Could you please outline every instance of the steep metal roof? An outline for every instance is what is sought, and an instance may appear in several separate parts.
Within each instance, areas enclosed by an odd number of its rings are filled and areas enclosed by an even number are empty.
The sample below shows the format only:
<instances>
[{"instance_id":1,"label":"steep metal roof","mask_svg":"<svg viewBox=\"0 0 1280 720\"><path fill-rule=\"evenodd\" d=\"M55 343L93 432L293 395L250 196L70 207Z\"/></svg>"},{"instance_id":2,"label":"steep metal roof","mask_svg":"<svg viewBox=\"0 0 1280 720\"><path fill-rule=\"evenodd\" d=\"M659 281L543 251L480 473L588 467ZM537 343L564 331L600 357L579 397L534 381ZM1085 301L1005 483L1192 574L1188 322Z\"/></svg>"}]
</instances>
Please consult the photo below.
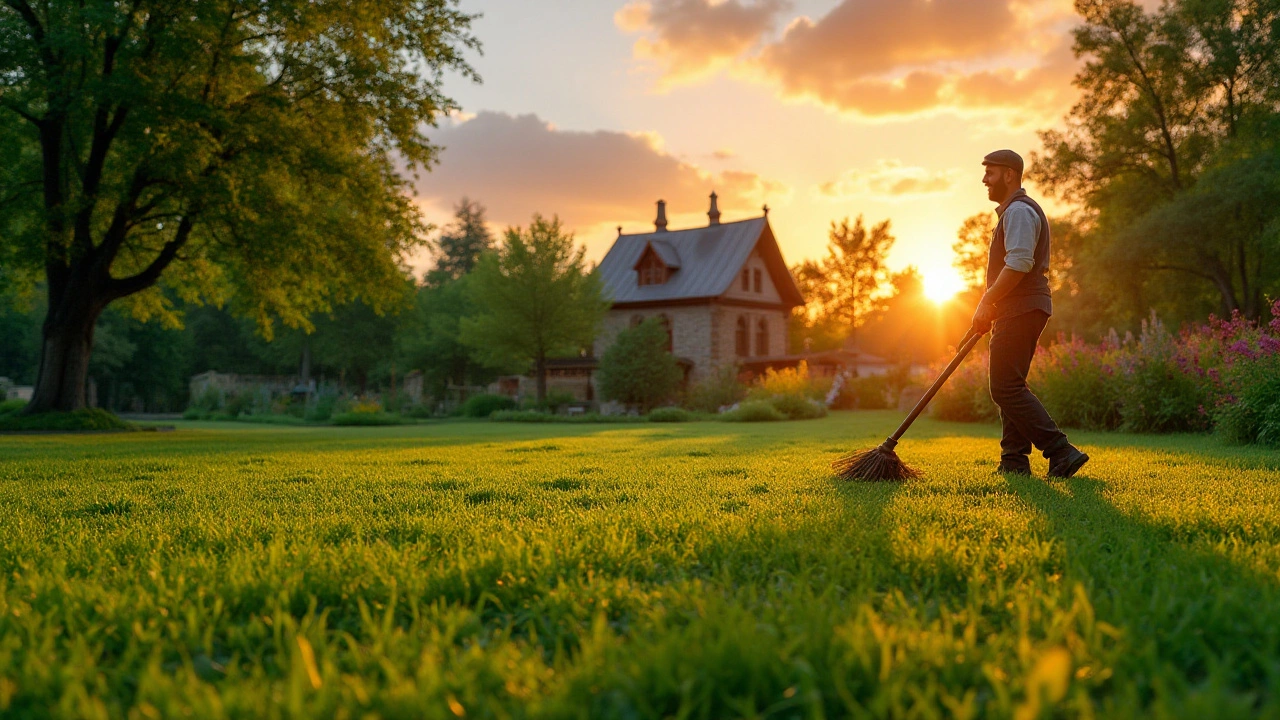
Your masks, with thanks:
<instances>
[{"instance_id":1,"label":"steep metal roof","mask_svg":"<svg viewBox=\"0 0 1280 720\"><path fill-rule=\"evenodd\" d=\"M803 299L783 260L765 217L688 229L619 236L598 267L607 295L614 303L646 302L718 297L728 290L757 243L784 304L792 306L803 304ZM665 263L664 244L678 257L679 269L673 272L666 283L640 286L637 282L635 266L646 247L652 244Z\"/></svg>"},{"instance_id":2,"label":"steep metal roof","mask_svg":"<svg viewBox=\"0 0 1280 720\"><path fill-rule=\"evenodd\" d=\"M681 266L681 261L678 253L668 240L652 240L649 244L667 267L673 269L679 269Z\"/></svg>"}]
</instances>

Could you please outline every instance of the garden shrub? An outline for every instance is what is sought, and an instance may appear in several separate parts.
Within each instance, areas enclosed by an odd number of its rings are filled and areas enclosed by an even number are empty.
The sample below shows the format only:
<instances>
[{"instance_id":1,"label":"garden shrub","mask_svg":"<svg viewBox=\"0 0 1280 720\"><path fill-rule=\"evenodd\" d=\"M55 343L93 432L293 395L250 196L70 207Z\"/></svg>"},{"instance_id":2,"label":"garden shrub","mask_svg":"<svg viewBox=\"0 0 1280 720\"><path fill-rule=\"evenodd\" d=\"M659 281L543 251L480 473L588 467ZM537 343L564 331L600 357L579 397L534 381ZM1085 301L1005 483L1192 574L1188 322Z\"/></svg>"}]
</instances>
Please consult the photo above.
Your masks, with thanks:
<instances>
[{"instance_id":1,"label":"garden shrub","mask_svg":"<svg viewBox=\"0 0 1280 720\"><path fill-rule=\"evenodd\" d=\"M637 406L644 412L674 396L683 380L683 372L676 360L667 349L668 340L667 329L657 317L650 317L639 324L620 331L601 357L597 378L600 395L603 399L615 401L631 406Z\"/></svg>"},{"instance_id":2,"label":"garden shrub","mask_svg":"<svg viewBox=\"0 0 1280 720\"><path fill-rule=\"evenodd\" d=\"M566 406L577 401L576 397L570 392L562 390L549 390L548 390L544 399L540 401L535 398L527 398L518 408L522 410L531 410L556 414Z\"/></svg>"},{"instance_id":3,"label":"garden shrub","mask_svg":"<svg viewBox=\"0 0 1280 720\"><path fill-rule=\"evenodd\" d=\"M828 405L832 409L848 410L853 409L884 409L889 407L889 379L884 376L871 375L859 377L845 377L839 380L839 384Z\"/></svg>"},{"instance_id":4,"label":"garden shrub","mask_svg":"<svg viewBox=\"0 0 1280 720\"><path fill-rule=\"evenodd\" d=\"M794 368L785 368L780 371L770 368L756 381L756 387L764 392L768 396L776 396L791 395L804 396L810 392L811 384L807 363L802 361Z\"/></svg>"},{"instance_id":5,"label":"garden shrub","mask_svg":"<svg viewBox=\"0 0 1280 720\"><path fill-rule=\"evenodd\" d=\"M735 365L727 364L716 368L704 379L691 385L686 392L683 404L685 408L696 412L715 413L721 408L733 405L743 400L747 393L747 388L738 378L739 371Z\"/></svg>"},{"instance_id":6,"label":"garden shrub","mask_svg":"<svg viewBox=\"0 0 1280 720\"><path fill-rule=\"evenodd\" d=\"M48 412L26 415L15 413L0 417L0 431L57 431L64 432L87 431L128 430L137 429L132 425L125 422L113 414L99 408L84 408L69 412Z\"/></svg>"},{"instance_id":7,"label":"garden shrub","mask_svg":"<svg viewBox=\"0 0 1280 720\"><path fill-rule=\"evenodd\" d=\"M737 409L721 414L720 418L726 421L745 422L780 421L788 419L785 415L775 408L773 404L765 400L752 400L741 403Z\"/></svg>"},{"instance_id":8,"label":"garden shrub","mask_svg":"<svg viewBox=\"0 0 1280 720\"><path fill-rule=\"evenodd\" d=\"M433 407L427 403L419 403L405 406L402 410L400 414L404 416L419 419L426 419L434 417L435 413Z\"/></svg>"},{"instance_id":9,"label":"garden shrub","mask_svg":"<svg viewBox=\"0 0 1280 720\"><path fill-rule=\"evenodd\" d=\"M230 419L238 422L262 424L299 426L308 424L306 420L291 414L281 414L273 413L271 414L259 414L243 415Z\"/></svg>"},{"instance_id":10,"label":"garden shrub","mask_svg":"<svg viewBox=\"0 0 1280 720\"><path fill-rule=\"evenodd\" d=\"M313 422L325 422L330 420L336 412L339 401L338 393L322 391L313 396L303 416L307 420Z\"/></svg>"},{"instance_id":11,"label":"garden shrub","mask_svg":"<svg viewBox=\"0 0 1280 720\"><path fill-rule=\"evenodd\" d=\"M698 415L682 408L674 407L664 407L653 410L646 417L652 422L686 422L695 421L699 419Z\"/></svg>"},{"instance_id":12,"label":"garden shrub","mask_svg":"<svg viewBox=\"0 0 1280 720\"><path fill-rule=\"evenodd\" d=\"M332 424L338 426L382 426L412 424L412 421L397 415L380 412L349 412L334 415L331 420Z\"/></svg>"},{"instance_id":13,"label":"garden shrub","mask_svg":"<svg viewBox=\"0 0 1280 720\"><path fill-rule=\"evenodd\" d=\"M768 403L788 419L794 420L811 419L824 417L828 414L826 406L801 394L789 393L770 397Z\"/></svg>"},{"instance_id":14,"label":"garden shrub","mask_svg":"<svg viewBox=\"0 0 1280 720\"><path fill-rule=\"evenodd\" d=\"M462 414L467 417L482 418L488 417L497 411L506 410L513 410L517 407L514 399L503 395L489 394L478 394L472 396L465 401L461 408Z\"/></svg>"},{"instance_id":15,"label":"garden shrub","mask_svg":"<svg viewBox=\"0 0 1280 720\"><path fill-rule=\"evenodd\" d=\"M0 417L7 415L16 414L26 407L27 401L19 399L9 399L11 400L0 401Z\"/></svg>"},{"instance_id":16,"label":"garden shrub","mask_svg":"<svg viewBox=\"0 0 1280 720\"><path fill-rule=\"evenodd\" d=\"M232 393L226 397L221 408L221 412L233 418L249 411L252 407L254 398L253 393L246 391L236 393Z\"/></svg>"},{"instance_id":17,"label":"garden shrub","mask_svg":"<svg viewBox=\"0 0 1280 720\"><path fill-rule=\"evenodd\" d=\"M613 423L644 422L647 418L631 415L601 415L597 413L588 413L580 415L563 415L533 410L500 410L492 413L488 419L497 422L559 423Z\"/></svg>"}]
</instances>

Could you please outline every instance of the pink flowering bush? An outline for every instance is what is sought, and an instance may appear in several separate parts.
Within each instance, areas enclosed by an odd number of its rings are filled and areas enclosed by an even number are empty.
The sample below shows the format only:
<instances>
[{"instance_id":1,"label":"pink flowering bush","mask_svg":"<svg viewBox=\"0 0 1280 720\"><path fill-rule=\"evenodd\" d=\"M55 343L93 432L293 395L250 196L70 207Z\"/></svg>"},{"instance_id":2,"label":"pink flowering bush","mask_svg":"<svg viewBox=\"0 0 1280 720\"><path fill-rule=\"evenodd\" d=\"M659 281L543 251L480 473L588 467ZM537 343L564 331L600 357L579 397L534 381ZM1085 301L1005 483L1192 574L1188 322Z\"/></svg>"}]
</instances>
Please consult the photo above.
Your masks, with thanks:
<instances>
[{"instance_id":1,"label":"pink flowering bush","mask_svg":"<svg viewBox=\"0 0 1280 720\"><path fill-rule=\"evenodd\" d=\"M1210 326L1215 338L1224 348L1219 366L1211 369L1222 390L1212 410L1212 416L1217 430L1227 439L1234 442L1280 446L1280 299L1271 308L1273 319L1267 327L1258 327L1236 316L1228 321L1213 321Z\"/></svg>"},{"instance_id":2,"label":"pink flowering bush","mask_svg":"<svg viewBox=\"0 0 1280 720\"><path fill-rule=\"evenodd\" d=\"M1280 300L1270 308L1274 320L1265 325L1249 322L1236 314L1225 320L1211 317L1208 324L1172 333L1153 315L1143 323L1139 337L1110 335L1097 344L1059 336L1056 342L1039 349L1027 382L1058 422L1066 427L1137 432L1203 432L1215 429L1232 442L1280 445ZM934 400L934 415L945 420L983 420L997 417L987 395L987 353L975 351Z\"/></svg>"}]
</instances>

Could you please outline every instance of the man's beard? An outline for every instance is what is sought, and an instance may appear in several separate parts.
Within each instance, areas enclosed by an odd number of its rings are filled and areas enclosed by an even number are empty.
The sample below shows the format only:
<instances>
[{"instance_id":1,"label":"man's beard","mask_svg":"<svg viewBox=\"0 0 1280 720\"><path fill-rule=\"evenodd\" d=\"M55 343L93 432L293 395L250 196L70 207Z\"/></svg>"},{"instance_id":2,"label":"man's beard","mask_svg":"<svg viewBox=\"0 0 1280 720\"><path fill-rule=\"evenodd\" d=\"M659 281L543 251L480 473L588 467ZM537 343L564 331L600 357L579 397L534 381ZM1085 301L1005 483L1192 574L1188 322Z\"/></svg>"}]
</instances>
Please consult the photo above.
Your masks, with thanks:
<instances>
[{"instance_id":1,"label":"man's beard","mask_svg":"<svg viewBox=\"0 0 1280 720\"><path fill-rule=\"evenodd\" d=\"M989 198L993 201L999 202L1003 200L1007 194L1008 188L1008 184L1001 178L991 183L988 187Z\"/></svg>"}]
</instances>

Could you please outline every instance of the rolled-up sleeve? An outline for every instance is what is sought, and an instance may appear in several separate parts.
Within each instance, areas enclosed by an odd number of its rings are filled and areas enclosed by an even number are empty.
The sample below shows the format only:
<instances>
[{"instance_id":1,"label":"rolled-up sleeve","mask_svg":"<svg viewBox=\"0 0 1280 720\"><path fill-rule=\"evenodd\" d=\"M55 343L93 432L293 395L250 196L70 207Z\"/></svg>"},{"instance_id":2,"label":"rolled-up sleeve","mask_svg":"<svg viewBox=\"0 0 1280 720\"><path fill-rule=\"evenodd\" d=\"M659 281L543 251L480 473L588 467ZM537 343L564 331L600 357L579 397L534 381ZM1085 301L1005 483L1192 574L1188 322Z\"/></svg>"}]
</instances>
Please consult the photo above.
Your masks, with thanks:
<instances>
[{"instance_id":1,"label":"rolled-up sleeve","mask_svg":"<svg viewBox=\"0 0 1280 720\"><path fill-rule=\"evenodd\" d=\"M1041 220L1034 210L1023 203L1017 202L1008 207L1003 216L1005 248L1005 265L1015 271L1025 273L1030 272L1034 265L1034 257L1040 231Z\"/></svg>"}]
</instances>

